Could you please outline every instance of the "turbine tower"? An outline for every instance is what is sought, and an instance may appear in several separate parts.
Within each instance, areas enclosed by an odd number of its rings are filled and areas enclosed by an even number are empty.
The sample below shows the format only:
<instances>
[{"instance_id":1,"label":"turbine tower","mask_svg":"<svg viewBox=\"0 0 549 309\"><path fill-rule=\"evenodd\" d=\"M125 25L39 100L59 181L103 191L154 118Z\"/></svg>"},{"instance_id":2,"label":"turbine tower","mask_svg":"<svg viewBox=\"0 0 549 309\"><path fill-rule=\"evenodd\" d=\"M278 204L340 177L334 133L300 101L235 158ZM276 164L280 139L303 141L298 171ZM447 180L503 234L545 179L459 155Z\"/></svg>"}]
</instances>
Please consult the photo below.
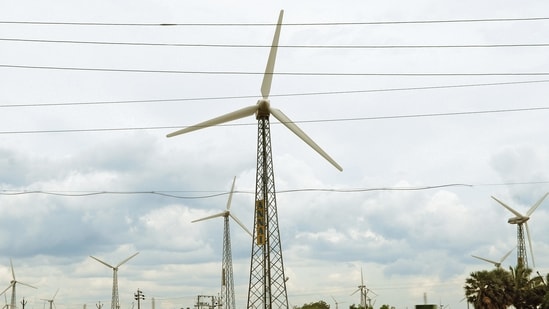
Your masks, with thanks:
<instances>
[{"instance_id":1,"label":"turbine tower","mask_svg":"<svg viewBox=\"0 0 549 309\"><path fill-rule=\"evenodd\" d=\"M239 219L230 212L231 202L235 184L236 177L234 177L231 189L227 203L226 210L220 213L203 218L192 221L193 223L223 216L224 220L223 245L221 290L222 304L225 309L235 309L236 307L235 303L234 288L233 271L231 247L229 217L230 217L235 221L252 237L251 233Z\"/></svg>"},{"instance_id":2,"label":"turbine tower","mask_svg":"<svg viewBox=\"0 0 549 309\"><path fill-rule=\"evenodd\" d=\"M40 299L48 302L49 302L49 309L53 309L54 304L54 300L59 290L58 288L57 290L51 299Z\"/></svg>"},{"instance_id":3,"label":"turbine tower","mask_svg":"<svg viewBox=\"0 0 549 309\"><path fill-rule=\"evenodd\" d=\"M11 299L9 307L9 309L15 309L16 307L15 302L16 304L16 285L19 284L30 287L35 289L37 288L33 286L23 282L19 281L16 280L12 261L10 258L10 263L12 275L12 279L10 282L10 284L0 295L5 294L7 290L11 288L12 290Z\"/></svg>"},{"instance_id":4,"label":"turbine tower","mask_svg":"<svg viewBox=\"0 0 549 309\"><path fill-rule=\"evenodd\" d=\"M119 309L120 307L119 301L118 286L118 268L135 256L140 253L138 252L122 261L118 264L115 266L113 266L93 256L89 256L99 262L112 269L113 269L113 283L112 292L111 309Z\"/></svg>"},{"instance_id":5,"label":"turbine tower","mask_svg":"<svg viewBox=\"0 0 549 309\"><path fill-rule=\"evenodd\" d=\"M280 33L283 16L283 10L281 10L279 16L261 88L262 98L255 104L195 125L167 134L171 137L245 117L255 114L258 124L256 185L255 196L254 227L252 245L249 287L247 308L288 308L288 303L279 230L271 146L270 126L269 117L272 115L339 170L343 169L308 136L281 111L270 106L269 97Z\"/></svg>"},{"instance_id":6,"label":"turbine tower","mask_svg":"<svg viewBox=\"0 0 549 309\"><path fill-rule=\"evenodd\" d=\"M515 248L513 248L502 257L499 261L495 261L481 257L473 255L471 256L473 257L493 264L496 268L500 268L503 262L510 254L514 249Z\"/></svg>"},{"instance_id":7,"label":"turbine tower","mask_svg":"<svg viewBox=\"0 0 549 309\"><path fill-rule=\"evenodd\" d=\"M532 246L530 234L527 222L532 214L536 209L543 201L549 194L549 192L543 196L527 211L526 215L523 215L509 206L504 203L496 198L492 196L492 198L516 216L508 219L508 224L517 224L517 266L521 265L528 269L528 264L526 248L525 244L524 231L524 227L526 227L526 234L527 234L530 251L532 262L532 264L535 268L535 264Z\"/></svg>"}]
</instances>

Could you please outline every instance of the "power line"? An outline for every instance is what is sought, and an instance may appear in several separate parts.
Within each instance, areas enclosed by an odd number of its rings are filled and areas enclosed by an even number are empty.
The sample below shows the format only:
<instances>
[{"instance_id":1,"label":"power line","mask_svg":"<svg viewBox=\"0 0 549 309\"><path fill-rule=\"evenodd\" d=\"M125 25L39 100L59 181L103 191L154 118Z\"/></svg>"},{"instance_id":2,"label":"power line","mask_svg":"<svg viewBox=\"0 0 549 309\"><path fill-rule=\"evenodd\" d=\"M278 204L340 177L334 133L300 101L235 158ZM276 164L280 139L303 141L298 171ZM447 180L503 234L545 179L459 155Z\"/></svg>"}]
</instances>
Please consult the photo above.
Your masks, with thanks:
<instances>
[{"instance_id":1,"label":"power line","mask_svg":"<svg viewBox=\"0 0 549 309\"><path fill-rule=\"evenodd\" d=\"M153 190L141 191L76 191L66 190L62 191L36 190L0 190L0 195L8 196L29 195L38 194L71 197L81 197L101 195L141 195L148 194L180 199L206 199L227 195L231 192L221 191L207 191L161 190L157 191ZM503 183L480 183L476 184L456 183L439 184L422 186L398 187L339 188L303 188L289 189L277 191L278 194L305 192L351 193L361 193L379 191L421 191L445 188L454 187L463 187L467 188L491 186L539 185L540 184L549 184L549 180L544 181L509 182ZM254 191L233 191L237 194L254 194ZM197 194L196 193L203 193L210 192L207 194ZM190 193L195 195L188 195Z\"/></svg>"},{"instance_id":2,"label":"power line","mask_svg":"<svg viewBox=\"0 0 549 309\"><path fill-rule=\"evenodd\" d=\"M360 121L379 120L401 119L410 118L436 117L447 116L456 116L473 115L499 113L538 111L549 110L549 107L530 107L528 108L508 109L494 110L472 111L438 113L420 114L398 115L364 117L350 118L328 119L314 120L294 121L294 123L315 123L338 122ZM94 132L130 131L144 130L175 129L185 128L190 126L151 126L147 127L130 127L108 128L73 129L36 130L18 131L0 131L0 135L15 134L33 134L56 133L71 133ZM215 125L219 127L250 126L256 123L247 123L245 124L225 124Z\"/></svg>"},{"instance_id":3,"label":"power line","mask_svg":"<svg viewBox=\"0 0 549 309\"><path fill-rule=\"evenodd\" d=\"M270 97L314 96L325 95L357 94L364 93L389 92L426 90L459 88L480 87L492 86L513 85L526 84L547 83L549 80L530 80L528 81L514 81L504 82L484 83L458 84L434 86L407 87L399 88L385 88L377 89L355 90L328 91L320 92L307 92L299 93L277 94L271 94ZM131 104L136 103L169 102L198 101L221 100L249 99L259 97L256 95L245 95L241 96L230 96L208 97L182 98L154 99L130 100L93 101L83 102L70 102L48 103L9 104L0 105L0 108L42 107L68 106L89 105Z\"/></svg>"},{"instance_id":4,"label":"power line","mask_svg":"<svg viewBox=\"0 0 549 309\"><path fill-rule=\"evenodd\" d=\"M420 49L443 48L505 48L528 47L548 47L549 43L510 43L508 44L470 44L448 45L278 45L278 48L291 48L314 49ZM108 45L127 46L148 46L171 47L197 47L220 48L271 48L271 45L249 44L217 44L195 43L161 43L139 42L124 42L102 41L61 40L35 39L9 38L0 38L0 41L38 43L51 43L74 44Z\"/></svg>"},{"instance_id":5,"label":"power line","mask_svg":"<svg viewBox=\"0 0 549 309\"><path fill-rule=\"evenodd\" d=\"M396 20L390 21L345 22L321 22L299 23L284 23L283 26L345 26L368 25L420 24L456 23L501 22L543 21L549 20L549 17L526 17L522 18L495 18L473 19L451 19L429 20L418 20L400 21ZM275 26L275 23L130 23L86 22L65 22L43 21L9 21L3 20L0 24L13 24L36 25L54 25L77 26L128 26L151 27L182 26L196 26L219 27L229 27L236 26L240 27L253 26Z\"/></svg>"},{"instance_id":6,"label":"power line","mask_svg":"<svg viewBox=\"0 0 549 309\"><path fill-rule=\"evenodd\" d=\"M324 72L273 72L272 75L293 76L381 76L418 77L462 76L549 76L549 72L481 72L475 73L467 72L457 73L459 72L447 73L378 73ZM79 71L113 72L124 73L153 73L176 74L193 74L216 75L264 75L264 72L238 71L198 71L176 70L158 70L136 69L97 68L73 67L51 66L12 65L6 64L0 64L0 67L6 68L27 69L56 70Z\"/></svg>"}]
</instances>

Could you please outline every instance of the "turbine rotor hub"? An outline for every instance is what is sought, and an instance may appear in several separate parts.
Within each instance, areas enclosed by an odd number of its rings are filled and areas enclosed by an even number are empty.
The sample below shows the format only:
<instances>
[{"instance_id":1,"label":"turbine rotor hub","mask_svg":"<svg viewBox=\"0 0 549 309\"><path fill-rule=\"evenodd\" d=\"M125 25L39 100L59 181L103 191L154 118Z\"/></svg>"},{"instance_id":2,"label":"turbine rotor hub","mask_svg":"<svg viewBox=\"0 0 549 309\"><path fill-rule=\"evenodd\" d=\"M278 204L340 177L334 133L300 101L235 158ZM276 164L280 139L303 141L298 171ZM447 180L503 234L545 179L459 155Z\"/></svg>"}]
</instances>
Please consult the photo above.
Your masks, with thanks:
<instances>
[{"instance_id":1,"label":"turbine rotor hub","mask_svg":"<svg viewBox=\"0 0 549 309\"><path fill-rule=\"evenodd\" d=\"M261 99L257 101L258 108L256 112L256 118L257 120L261 119L266 118L268 119L270 115L270 110L269 112L270 106L270 100L266 99Z\"/></svg>"}]
</instances>

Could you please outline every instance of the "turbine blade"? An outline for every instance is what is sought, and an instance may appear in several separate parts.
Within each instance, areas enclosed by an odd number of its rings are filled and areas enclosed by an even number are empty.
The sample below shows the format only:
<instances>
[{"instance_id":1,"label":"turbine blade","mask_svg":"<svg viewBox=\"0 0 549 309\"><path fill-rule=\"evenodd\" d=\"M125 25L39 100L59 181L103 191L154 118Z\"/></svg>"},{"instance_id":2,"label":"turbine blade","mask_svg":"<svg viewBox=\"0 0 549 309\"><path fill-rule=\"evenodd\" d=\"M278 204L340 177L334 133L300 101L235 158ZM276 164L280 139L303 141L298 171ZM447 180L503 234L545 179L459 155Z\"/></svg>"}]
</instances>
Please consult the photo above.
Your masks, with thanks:
<instances>
[{"instance_id":1,"label":"turbine blade","mask_svg":"<svg viewBox=\"0 0 549 309\"><path fill-rule=\"evenodd\" d=\"M54 300L56 296L59 291L59 287L52 298L52 302Z\"/></svg>"},{"instance_id":2,"label":"turbine blade","mask_svg":"<svg viewBox=\"0 0 549 309\"><path fill-rule=\"evenodd\" d=\"M530 235L528 223L526 221L524 224L526 228L526 231L529 245L531 257L532 263L532 268L536 267L535 266L535 263L533 251L533 248Z\"/></svg>"},{"instance_id":3,"label":"turbine blade","mask_svg":"<svg viewBox=\"0 0 549 309\"><path fill-rule=\"evenodd\" d=\"M38 288L36 287L31 285L23 282L17 281L17 284L26 285L24 286L30 287L36 289Z\"/></svg>"},{"instance_id":4,"label":"turbine blade","mask_svg":"<svg viewBox=\"0 0 549 309\"><path fill-rule=\"evenodd\" d=\"M497 266L498 262L484 258L478 256L472 255L472 257L488 262L493 264Z\"/></svg>"},{"instance_id":5,"label":"turbine blade","mask_svg":"<svg viewBox=\"0 0 549 309\"><path fill-rule=\"evenodd\" d=\"M191 223L200 222L198 221L203 221L214 218L219 217L224 217L227 212L228 211L223 211L223 212L209 216L199 219L191 221Z\"/></svg>"},{"instance_id":6,"label":"turbine blade","mask_svg":"<svg viewBox=\"0 0 549 309\"><path fill-rule=\"evenodd\" d=\"M12 284L10 284L7 288L0 293L0 295L4 294L6 291L12 287Z\"/></svg>"},{"instance_id":7,"label":"turbine blade","mask_svg":"<svg viewBox=\"0 0 549 309\"><path fill-rule=\"evenodd\" d=\"M14 269L11 257L10 259L10 263L12 275L13 280L15 281L15 276Z\"/></svg>"},{"instance_id":8,"label":"turbine blade","mask_svg":"<svg viewBox=\"0 0 549 309\"><path fill-rule=\"evenodd\" d=\"M515 248L512 249L508 252L501 258L500 263L501 263L513 252Z\"/></svg>"},{"instance_id":9,"label":"turbine blade","mask_svg":"<svg viewBox=\"0 0 549 309\"><path fill-rule=\"evenodd\" d=\"M504 203L493 196L491 196L493 199L499 203L504 207L514 214L518 217L525 217L517 211L512 208Z\"/></svg>"},{"instance_id":10,"label":"turbine blade","mask_svg":"<svg viewBox=\"0 0 549 309\"><path fill-rule=\"evenodd\" d=\"M303 131L294 123L281 111L277 109L273 108L269 108L270 113L278 120L311 147L340 171L344 169L334 160Z\"/></svg>"},{"instance_id":11,"label":"turbine blade","mask_svg":"<svg viewBox=\"0 0 549 309\"><path fill-rule=\"evenodd\" d=\"M229 211L231 206L232 198L234 191L236 176L233 179L233 181L231 189L227 203L226 209L228 210L226 211Z\"/></svg>"},{"instance_id":12,"label":"turbine blade","mask_svg":"<svg viewBox=\"0 0 549 309\"><path fill-rule=\"evenodd\" d=\"M252 233L248 230L244 224L235 216L231 213L229 213L229 216L241 226L249 235L253 237Z\"/></svg>"},{"instance_id":13,"label":"turbine blade","mask_svg":"<svg viewBox=\"0 0 549 309\"><path fill-rule=\"evenodd\" d=\"M89 256L93 259L101 263L110 268L114 268L112 269L116 268L111 265L93 256Z\"/></svg>"},{"instance_id":14,"label":"turbine blade","mask_svg":"<svg viewBox=\"0 0 549 309\"><path fill-rule=\"evenodd\" d=\"M116 268L117 268L125 263L140 253L138 252L136 252L136 253L129 257L124 260L117 265Z\"/></svg>"},{"instance_id":15,"label":"turbine blade","mask_svg":"<svg viewBox=\"0 0 549 309\"><path fill-rule=\"evenodd\" d=\"M261 92L263 99L267 99L270 93L272 80L273 76L274 68L279 40L280 33L283 16L284 11L282 9L279 14L278 20L274 36L272 43L270 52L263 80L261 88Z\"/></svg>"},{"instance_id":16,"label":"turbine blade","mask_svg":"<svg viewBox=\"0 0 549 309\"><path fill-rule=\"evenodd\" d=\"M223 115L200 123L193 126L187 127L171 133L166 136L171 137L187 133L198 130L204 128L220 124L242 118L248 116L253 115L256 111L258 107L257 105L253 105Z\"/></svg>"},{"instance_id":17,"label":"turbine blade","mask_svg":"<svg viewBox=\"0 0 549 309\"><path fill-rule=\"evenodd\" d=\"M363 271L361 267L361 285L364 286L363 277Z\"/></svg>"},{"instance_id":18,"label":"turbine blade","mask_svg":"<svg viewBox=\"0 0 549 309\"><path fill-rule=\"evenodd\" d=\"M549 192L548 192L538 200L530 209L526 214L526 216L530 216L537 208L549 194Z\"/></svg>"},{"instance_id":19,"label":"turbine blade","mask_svg":"<svg viewBox=\"0 0 549 309\"><path fill-rule=\"evenodd\" d=\"M349 295L351 296L355 294L359 291L360 291L360 288L356 290L351 294Z\"/></svg>"}]
</instances>

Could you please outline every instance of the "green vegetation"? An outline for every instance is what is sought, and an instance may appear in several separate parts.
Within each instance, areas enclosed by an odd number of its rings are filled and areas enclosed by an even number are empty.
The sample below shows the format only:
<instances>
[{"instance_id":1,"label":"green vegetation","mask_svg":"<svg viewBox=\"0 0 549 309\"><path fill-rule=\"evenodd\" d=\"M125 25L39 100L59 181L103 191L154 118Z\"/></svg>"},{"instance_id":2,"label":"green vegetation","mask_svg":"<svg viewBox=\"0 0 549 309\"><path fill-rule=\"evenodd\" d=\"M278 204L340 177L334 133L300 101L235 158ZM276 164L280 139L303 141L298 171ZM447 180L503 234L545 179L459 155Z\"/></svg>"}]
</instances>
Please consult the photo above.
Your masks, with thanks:
<instances>
[{"instance_id":1,"label":"green vegetation","mask_svg":"<svg viewBox=\"0 0 549 309\"><path fill-rule=\"evenodd\" d=\"M517 309L549 309L549 290L547 284L547 280L549 280L549 273L545 279L540 275L532 276L532 270L519 265L515 268L511 267L508 271L501 268L497 268L490 271L483 270L471 273L469 278L466 279L464 288L467 301L473 305L475 309L506 309L512 305Z\"/></svg>"}]
</instances>

